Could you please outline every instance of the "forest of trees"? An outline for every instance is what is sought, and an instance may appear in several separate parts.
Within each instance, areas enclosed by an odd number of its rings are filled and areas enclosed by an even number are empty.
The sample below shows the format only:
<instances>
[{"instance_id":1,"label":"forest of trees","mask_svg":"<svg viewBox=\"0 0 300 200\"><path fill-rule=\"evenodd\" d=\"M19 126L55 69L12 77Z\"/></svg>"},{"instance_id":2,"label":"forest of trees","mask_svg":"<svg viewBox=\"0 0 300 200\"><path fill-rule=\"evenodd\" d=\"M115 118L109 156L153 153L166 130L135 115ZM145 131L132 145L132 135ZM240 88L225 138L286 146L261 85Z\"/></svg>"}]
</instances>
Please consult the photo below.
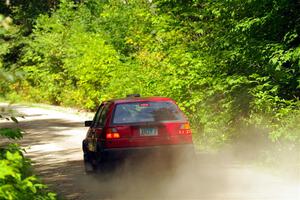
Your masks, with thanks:
<instances>
[{"instance_id":1,"label":"forest of trees","mask_svg":"<svg viewBox=\"0 0 300 200\"><path fill-rule=\"evenodd\" d=\"M123 0L49 0L45 1L35 0L8 0L0 2L0 94L3 99L39 102L82 108L93 111L102 100L117 97L122 97L130 93L139 93L143 96L166 96L175 99L191 120L195 142L202 147L216 147L236 140L243 137L259 137L266 138L271 142L296 144L300 142L300 0L294 0Z\"/></svg>"}]
</instances>

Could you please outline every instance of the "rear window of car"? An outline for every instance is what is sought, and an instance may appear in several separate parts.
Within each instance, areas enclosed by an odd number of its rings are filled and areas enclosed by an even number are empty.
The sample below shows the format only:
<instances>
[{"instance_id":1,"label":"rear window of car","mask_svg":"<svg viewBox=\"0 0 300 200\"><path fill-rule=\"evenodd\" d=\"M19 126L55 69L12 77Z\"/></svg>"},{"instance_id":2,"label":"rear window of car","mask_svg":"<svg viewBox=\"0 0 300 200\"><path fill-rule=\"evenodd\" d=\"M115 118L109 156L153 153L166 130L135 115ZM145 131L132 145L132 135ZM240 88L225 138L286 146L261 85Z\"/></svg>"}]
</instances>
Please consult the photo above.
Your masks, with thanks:
<instances>
[{"instance_id":1,"label":"rear window of car","mask_svg":"<svg viewBox=\"0 0 300 200\"><path fill-rule=\"evenodd\" d=\"M185 120L185 119L182 113L174 103L170 102L135 102L133 103L127 103L117 104L114 112L113 123L114 124L138 123L147 122L154 122L177 121L181 121Z\"/></svg>"}]
</instances>

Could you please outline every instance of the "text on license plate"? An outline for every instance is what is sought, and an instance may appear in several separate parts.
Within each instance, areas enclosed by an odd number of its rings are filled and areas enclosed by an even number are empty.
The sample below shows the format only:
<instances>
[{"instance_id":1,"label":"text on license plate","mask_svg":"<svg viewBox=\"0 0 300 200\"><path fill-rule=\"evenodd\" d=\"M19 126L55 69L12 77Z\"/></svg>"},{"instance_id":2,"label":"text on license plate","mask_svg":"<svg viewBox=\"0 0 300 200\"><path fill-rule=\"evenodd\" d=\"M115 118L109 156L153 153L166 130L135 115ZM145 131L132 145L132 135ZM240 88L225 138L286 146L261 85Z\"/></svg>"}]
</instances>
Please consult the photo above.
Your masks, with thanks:
<instances>
[{"instance_id":1,"label":"text on license plate","mask_svg":"<svg viewBox=\"0 0 300 200\"><path fill-rule=\"evenodd\" d=\"M140 128L140 136L156 136L158 135L158 131L157 128Z\"/></svg>"}]
</instances>

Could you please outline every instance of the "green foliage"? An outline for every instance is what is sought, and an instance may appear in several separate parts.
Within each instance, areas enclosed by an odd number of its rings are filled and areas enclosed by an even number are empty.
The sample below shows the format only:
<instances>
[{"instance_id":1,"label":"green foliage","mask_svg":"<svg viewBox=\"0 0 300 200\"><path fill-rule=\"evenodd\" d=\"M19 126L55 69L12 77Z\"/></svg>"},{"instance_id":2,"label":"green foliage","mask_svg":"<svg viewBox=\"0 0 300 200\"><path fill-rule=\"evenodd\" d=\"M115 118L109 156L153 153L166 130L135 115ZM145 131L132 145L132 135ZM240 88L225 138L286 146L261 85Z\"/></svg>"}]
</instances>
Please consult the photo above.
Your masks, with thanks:
<instances>
[{"instance_id":1,"label":"green foliage","mask_svg":"<svg viewBox=\"0 0 300 200\"><path fill-rule=\"evenodd\" d=\"M36 177L31 175L30 162L23 156L22 152L18 146L14 145L11 145L7 147L0 149L0 199L6 199L10 200L17 199L25 199L23 200L29 199L52 200L56 199L55 193L50 193L46 191L46 186L40 183L40 182Z\"/></svg>"},{"instance_id":2,"label":"green foliage","mask_svg":"<svg viewBox=\"0 0 300 200\"><path fill-rule=\"evenodd\" d=\"M19 51L18 48L19 44L18 37L18 30L19 30L18 26L14 25L11 17L6 17L0 14L0 97L4 97L8 92L12 90L11 84L13 84L20 80L20 77L22 77L22 72L16 68L16 61L17 55Z\"/></svg>"},{"instance_id":3,"label":"green foliage","mask_svg":"<svg viewBox=\"0 0 300 200\"><path fill-rule=\"evenodd\" d=\"M23 151L19 145L9 142L11 143L1 143L0 146L0 199L7 200L21 199L28 200L36 199L43 200L56 200L56 194L47 191L47 186L41 183L36 176L32 173L30 160L25 158L23 154ZM12 140L21 139L23 135L21 130L18 128L0 128L0 138L7 138ZM1 107L0 112L0 120L11 120L16 123L18 123L16 112L14 110L7 107Z\"/></svg>"},{"instance_id":4,"label":"green foliage","mask_svg":"<svg viewBox=\"0 0 300 200\"><path fill-rule=\"evenodd\" d=\"M31 15L34 22L32 33L19 43L24 45L15 52L19 57L14 64L26 72L26 80L21 83L7 86L6 93L12 88L24 97L35 101L81 107L92 110L104 99L124 96L128 93L140 93L145 96L154 95L168 96L174 98L188 115L192 122L196 142L202 146L218 146L240 138L245 129L255 127L274 142L289 141L295 143L300 143L300 135L298 130L300 86L300 49L299 2L286 0L253 0L249 1L235 0L228 1L186 0L131 0L127 1L119 0L102 1L90 0L74 3L74 1L64 0L49 14L49 10L40 9L32 13L46 12L35 19L36 14ZM0 57L7 58L10 53L4 50ZM2 66L8 66L12 59L7 59Z\"/></svg>"},{"instance_id":5,"label":"green foliage","mask_svg":"<svg viewBox=\"0 0 300 200\"><path fill-rule=\"evenodd\" d=\"M20 129L16 128L15 129L9 128L0 128L0 136L5 137L11 139L21 139L22 137L22 131Z\"/></svg>"}]
</instances>

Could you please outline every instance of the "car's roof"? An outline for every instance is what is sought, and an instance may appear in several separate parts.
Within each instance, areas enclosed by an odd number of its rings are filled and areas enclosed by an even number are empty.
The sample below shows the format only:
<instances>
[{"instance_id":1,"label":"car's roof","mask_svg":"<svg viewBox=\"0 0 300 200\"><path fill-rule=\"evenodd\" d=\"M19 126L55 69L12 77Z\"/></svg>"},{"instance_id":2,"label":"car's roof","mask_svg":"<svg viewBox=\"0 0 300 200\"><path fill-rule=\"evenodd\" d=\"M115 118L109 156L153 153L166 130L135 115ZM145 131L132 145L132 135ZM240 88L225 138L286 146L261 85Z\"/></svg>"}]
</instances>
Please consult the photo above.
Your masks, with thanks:
<instances>
[{"instance_id":1,"label":"car's roof","mask_svg":"<svg viewBox=\"0 0 300 200\"><path fill-rule=\"evenodd\" d=\"M174 100L170 98L164 97L126 97L128 98L112 99L104 102L124 103L138 102L149 101L170 101L174 102Z\"/></svg>"}]
</instances>

